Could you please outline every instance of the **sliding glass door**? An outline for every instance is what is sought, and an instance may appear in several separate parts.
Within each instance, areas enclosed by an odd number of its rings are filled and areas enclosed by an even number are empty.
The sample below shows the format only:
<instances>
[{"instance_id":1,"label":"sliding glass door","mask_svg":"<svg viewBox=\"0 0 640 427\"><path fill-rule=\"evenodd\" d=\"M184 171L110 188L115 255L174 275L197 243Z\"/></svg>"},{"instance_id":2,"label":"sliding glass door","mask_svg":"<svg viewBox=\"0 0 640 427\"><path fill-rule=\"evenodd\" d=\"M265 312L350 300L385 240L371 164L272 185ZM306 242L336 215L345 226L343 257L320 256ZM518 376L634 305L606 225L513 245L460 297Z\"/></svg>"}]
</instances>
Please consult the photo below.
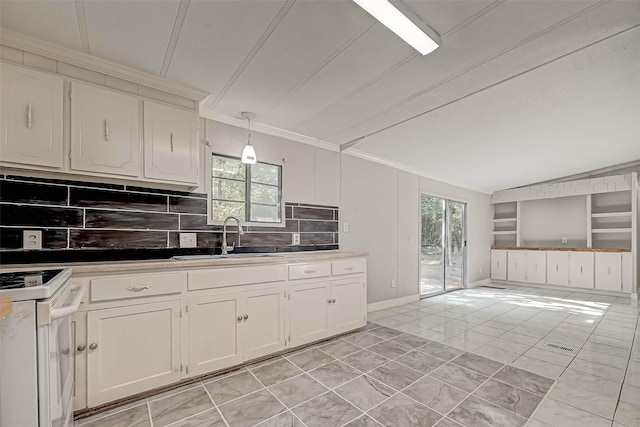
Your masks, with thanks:
<instances>
[{"instance_id":1,"label":"sliding glass door","mask_svg":"<svg viewBox=\"0 0 640 427\"><path fill-rule=\"evenodd\" d=\"M420 274L420 292L422 296L432 295L464 287L464 275L466 238L465 229L465 204L463 203L423 194L421 200L421 235Z\"/></svg>"}]
</instances>

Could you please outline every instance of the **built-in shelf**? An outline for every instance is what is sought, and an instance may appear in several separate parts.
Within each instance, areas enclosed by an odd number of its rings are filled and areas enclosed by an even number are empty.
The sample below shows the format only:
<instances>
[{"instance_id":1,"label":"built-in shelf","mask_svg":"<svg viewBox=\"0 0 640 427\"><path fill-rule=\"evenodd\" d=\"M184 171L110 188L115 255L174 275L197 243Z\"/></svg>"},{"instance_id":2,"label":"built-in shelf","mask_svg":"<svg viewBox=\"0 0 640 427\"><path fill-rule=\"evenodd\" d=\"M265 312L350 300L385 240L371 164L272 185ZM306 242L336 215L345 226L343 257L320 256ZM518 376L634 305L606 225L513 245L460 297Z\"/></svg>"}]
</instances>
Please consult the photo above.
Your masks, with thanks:
<instances>
[{"instance_id":1,"label":"built-in shelf","mask_svg":"<svg viewBox=\"0 0 640 427\"><path fill-rule=\"evenodd\" d=\"M506 231L493 231L493 235L514 235L518 232L515 230L510 230Z\"/></svg>"},{"instance_id":2,"label":"built-in shelf","mask_svg":"<svg viewBox=\"0 0 640 427\"><path fill-rule=\"evenodd\" d=\"M612 228L606 229L608 228L604 228L602 229L592 229L592 233L594 234L611 233L630 233L632 232L632 228Z\"/></svg>"},{"instance_id":3,"label":"built-in shelf","mask_svg":"<svg viewBox=\"0 0 640 427\"><path fill-rule=\"evenodd\" d=\"M624 212L618 212L598 213L592 213L592 217L594 218L598 218L619 217L629 217L633 216L631 211L626 211Z\"/></svg>"},{"instance_id":4,"label":"built-in shelf","mask_svg":"<svg viewBox=\"0 0 640 427\"><path fill-rule=\"evenodd\" d=\"M511 218L495 218L492 220L494 223L501 222L516 222L517 220L516 216Z\"/></svg>"}]
</instances>

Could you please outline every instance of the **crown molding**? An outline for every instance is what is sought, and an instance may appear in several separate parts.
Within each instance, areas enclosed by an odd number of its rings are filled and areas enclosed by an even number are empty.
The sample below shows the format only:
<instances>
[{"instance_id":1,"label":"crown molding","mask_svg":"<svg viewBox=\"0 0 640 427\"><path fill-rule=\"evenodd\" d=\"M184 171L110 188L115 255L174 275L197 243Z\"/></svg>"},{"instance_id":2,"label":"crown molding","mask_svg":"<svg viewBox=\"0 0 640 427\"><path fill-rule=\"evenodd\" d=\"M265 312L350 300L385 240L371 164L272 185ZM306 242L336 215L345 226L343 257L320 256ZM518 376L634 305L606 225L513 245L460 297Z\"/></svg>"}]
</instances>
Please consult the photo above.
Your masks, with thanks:
<instances>
[{"instance_id":1,"label":"crown molding","mask_svg":"<svg viewBox=\"0 0 640 427\"><path fill-rule=\"evenodd\" d=\"M269 135L279 137L293 141L336 152L340 151L339 146L326 141L289 131L257 122L252 120L251 125L252 131L258 132ZM216 112L206 107L206 100L203 100L200 105L200 109L199 113L201 117L226 124L238 127L246 127L246 120L242 118L237 118Z\"/></svg>"},{"instance_id":2,"label":"crown molding","mask_svg":"<svg viewBox=\"0 0 640 427\"><path fill-rule=\"evenodd\" d=\"M84 68L129 81L193 100L200 101L207 96L207 92L169 81L160 77L109 61L48 42L5 28L0 28L0 44Z\"/></svg>"},{"instance_id":3,"label":"crown molding","mask_svg":"<svg viewBox=\"0 0 640 427\"><path fill-rule=\"evenodd\" d=\"M421 171L417 169L410 167L404 164L386 159L363 151L358 149L352 148L348 148L344 150L341 153L376 163L393 168L398 170L416 175L420 177L434 179L427 176Z\"/></svg>"}]
</instances>

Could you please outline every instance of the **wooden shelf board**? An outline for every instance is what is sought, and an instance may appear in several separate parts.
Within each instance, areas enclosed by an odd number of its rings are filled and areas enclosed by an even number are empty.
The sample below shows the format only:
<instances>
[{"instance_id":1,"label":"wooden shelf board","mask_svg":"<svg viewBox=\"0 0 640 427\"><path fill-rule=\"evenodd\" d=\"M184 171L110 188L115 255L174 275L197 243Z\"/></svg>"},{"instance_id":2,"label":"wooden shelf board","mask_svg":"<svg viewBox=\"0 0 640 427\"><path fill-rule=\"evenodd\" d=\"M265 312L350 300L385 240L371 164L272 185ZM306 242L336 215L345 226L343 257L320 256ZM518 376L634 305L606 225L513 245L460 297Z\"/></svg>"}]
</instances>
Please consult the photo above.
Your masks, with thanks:
<instances>
[{"instance_id":1,"label":"wooden shelf board","mask_svg":"<svg viewBox=\"0 0 640 427\"><path fill-rule=\"evenodd\" d=\"M490 249L501 250L519 250L542 251L561 251L584 252L631 252L631 249L625 248L569 248L547 247L521 247L499 246L494 245Z\"/></svg>"},{"instance_id":2,"label":"wooden shelf board","mask_svg":"<svg viewBox=\"0 0 640 427\"><path fill-rule=\"evenodd\" d=\"M619 217L623 217L632 216L632 212L630 211L627 211L623 212L619 212L599 213L593 213L592 216L594 218L598 218Z\"/></svg>"},{"instance_id":3,"label":"wooden shelf board","mask_svg":"<svg viewBox=\"0 0 640 427\"><path fill-rule=\"evenodd\" d=\"M493 235L514 235L518 232L515 230L511 231L493 231Z\"/></svg>"},{"instance_id":4,"label":"wooden shelf board","mask_svg":"<svg viewBox=\"0 0 640 427\"><path fill-rule=\"evenodd\" d=\"M517 218L515 217L510 217L508 218L495 218L491 221L495 222L493 223L498 222L513 222L517 221Z\"/></svg>"}]
</instances>

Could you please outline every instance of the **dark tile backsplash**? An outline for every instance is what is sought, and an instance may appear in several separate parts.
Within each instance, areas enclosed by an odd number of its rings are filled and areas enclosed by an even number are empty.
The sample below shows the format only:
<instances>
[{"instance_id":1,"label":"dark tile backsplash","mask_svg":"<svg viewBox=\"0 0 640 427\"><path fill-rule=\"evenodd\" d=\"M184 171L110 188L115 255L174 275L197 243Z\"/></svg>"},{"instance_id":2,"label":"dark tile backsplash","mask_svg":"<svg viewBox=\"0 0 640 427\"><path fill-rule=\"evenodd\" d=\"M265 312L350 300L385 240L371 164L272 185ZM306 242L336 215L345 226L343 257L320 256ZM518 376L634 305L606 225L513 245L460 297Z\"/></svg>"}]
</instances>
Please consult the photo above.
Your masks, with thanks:
<instances>
[{"instance_id":1,"label":"dark tile backsplash","mask_svg":"<svg viewBox=\"0 0 640 427\"><path fill-rule=\"evenodd\" d=\"M171 250L179 248L179 232L193 232L197 234L198 248L206 250L220 248L222 239L222 226L207 226L207 195L120 185L89 183L77 181L42 179L0 175L0 251L22 252L22 230L35 229L43 231L43 249L54 250L66 249L95 251L96 249L129 251L142 249L155 250ZM240 247L249 250L270 251L322 249L338 249L338 207L285 203L286 227L246 227L244 235L240 237ZM238 244L237 227L228 226L228 244ZM301 246L292 246L292 235L295 231L301 234Z\"/></svg>"}]
</instances>

